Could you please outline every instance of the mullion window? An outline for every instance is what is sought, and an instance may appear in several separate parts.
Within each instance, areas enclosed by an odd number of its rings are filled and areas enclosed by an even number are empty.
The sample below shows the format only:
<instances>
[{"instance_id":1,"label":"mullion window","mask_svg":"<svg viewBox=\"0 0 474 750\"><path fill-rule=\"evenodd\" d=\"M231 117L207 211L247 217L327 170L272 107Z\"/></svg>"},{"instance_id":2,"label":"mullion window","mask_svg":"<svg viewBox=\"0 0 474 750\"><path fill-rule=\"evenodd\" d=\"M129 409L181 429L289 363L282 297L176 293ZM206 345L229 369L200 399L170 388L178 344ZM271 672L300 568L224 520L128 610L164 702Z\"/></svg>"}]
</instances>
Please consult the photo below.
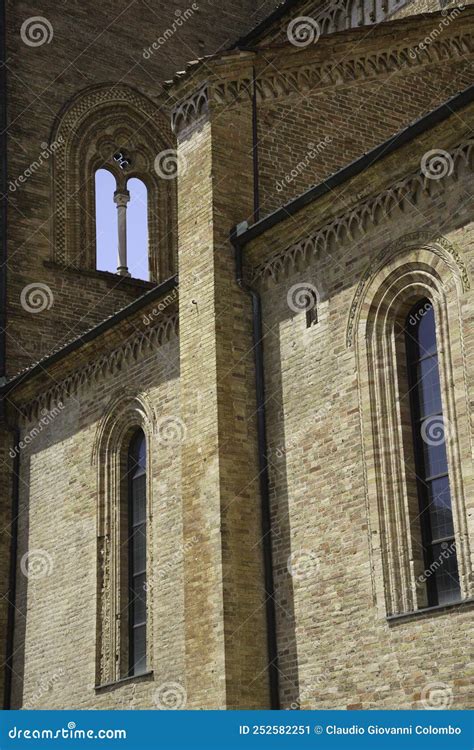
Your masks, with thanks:
<instances>
[{"instance_id":1,"label":"mullion window","mask_svg":"<svg viewBox=\"0 0 474 750\"><path fill-rule=\"evenodd\" d=\"M428 601L431 606L460 599L460 592L454 534L447 454L445 441L427 438L427 428L432 420L437 420L443 433L441 394L434 311L430 300L421 300L410 312L405 323L405 333L413 435L422 539L425 560Z\"/></svg>"}]
</instances>

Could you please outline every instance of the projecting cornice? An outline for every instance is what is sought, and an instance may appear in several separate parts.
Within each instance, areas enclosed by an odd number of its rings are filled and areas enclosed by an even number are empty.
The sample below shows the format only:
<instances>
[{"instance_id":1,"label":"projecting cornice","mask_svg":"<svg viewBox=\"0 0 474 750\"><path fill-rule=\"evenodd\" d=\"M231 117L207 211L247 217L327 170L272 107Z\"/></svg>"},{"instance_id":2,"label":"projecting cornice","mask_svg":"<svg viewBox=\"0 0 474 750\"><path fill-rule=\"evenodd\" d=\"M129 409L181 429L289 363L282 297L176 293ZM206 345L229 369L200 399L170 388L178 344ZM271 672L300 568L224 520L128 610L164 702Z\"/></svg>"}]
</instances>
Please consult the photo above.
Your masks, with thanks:
<instances>
[{"instance_id":1,"label":"projecting cornice","mask_svg":"<svg viewBox=\"0 0 474 750\"><path fill-rule=\"evenodd\" d=\"M145 316L145 330L139 331L113 350L94 360L88 364L74 371L63 380L55 381L53 386L42 391L38 396L19 407L25 418L29 420L41 420L41 416L50 412L54 407L64 403L66 399L77 394L80 389L84 387L90 388L94 384L117 373L124 367L145 357L153 350L166 343L178 333L178 313L166 316L161 315L154 322L153 315Z\"/></svg>"},{"instance_id":2,"label":"projecting cornice","mask_svg":"<svg viewBox=\"0 0 474 750\"><path fill-rule=\"evenodd\" d=\"M312 49L296 53L294 48L290 50L280 49L269 59L269 52L256 52L250 66L249 54L210 61L206 65L207 82L199 78L200 69L186 81L181 90L181 98L172 109L172 124L174 132L178 133L211 109L232 106L251 101L254 93L259 104L295 96L304 97L325 89L354 84L393 74L443 62L472 59L474 48L474 32L469 27L474 19L474 14L466 10L462 19L465 23L454 22L428 44L419 45L430 29L408 27L402 41L394 43L393 34L379 38L375 29L371 38L358 44L354 32L342 33L322 41ZM383 24L387 28L393 24Z\"/></svg>"}]
</instances>

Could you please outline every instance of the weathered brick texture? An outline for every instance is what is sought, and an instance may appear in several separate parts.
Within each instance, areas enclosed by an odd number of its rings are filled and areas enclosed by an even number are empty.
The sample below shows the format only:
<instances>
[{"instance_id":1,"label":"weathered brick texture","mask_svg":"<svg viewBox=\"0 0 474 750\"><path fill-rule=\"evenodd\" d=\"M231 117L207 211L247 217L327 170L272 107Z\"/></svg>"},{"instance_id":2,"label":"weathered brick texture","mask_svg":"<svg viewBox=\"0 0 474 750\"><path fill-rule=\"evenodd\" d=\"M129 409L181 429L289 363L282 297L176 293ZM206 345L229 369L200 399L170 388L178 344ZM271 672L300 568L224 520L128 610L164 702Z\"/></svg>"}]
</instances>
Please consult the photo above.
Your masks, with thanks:
<instances>
[{"instance_id":1,"label":"weathered brick texture","mask_svg":"<svg viewBox=\"0 0 474 750\"><path fill-rule=\"evenodd\" d=\"M8 2L9 34L10 116L9 180L21 174L49 138L58 114L81 89L118 80L148 96L174 124L178 160L177 215L169 223L177 245L179 288L163 300L127 313L16 381L5 401L7 423L20 429L19 524L12 706L28 708L159 709L163 686L172 686L182 709L257 709L270 707L251 302L236 281L234 253L228 236L233 225L265 216L467 87L471 79L473 8L466 7L420 54L411 54L442 18L437 1L406 4L395 21L323 35L317 44L300 50L281 39L286 20L262 39L263 51L235 50L193 66L161 91L161 84L191 57L218 51L255 23L251 0L221 6L214 0L199 3L197 14L148 57L142 53L174 18L177 3L74 5L65 13L46 0L41 11L54 27L50 45L25 47L18 36L24 18L38 13L33 4ZM469 661L472 614L473 472L471 408L474 373L474 232L472 196L472 106L465 108L259 235L245 248L245 278L261 293L281 708L424 708L430 686L440 682L450 708L474 707ZM394 397L402 418L394 430L385 429L390 404L373 396L383 372L392 372L388 356L370 359L371 325L388 281L396 277L406 294L419 295L422 277L429 278L443 314L441 356L449 359L442 381L453 432L449 452L463 601L445 609L421 613L404 605L415 597L404 589L403 567L384 553L403 525L383 508L404 493L412 499L399 470L385 493L381 474L407 425L406 408ZM59 267L54 261L50 218L57 205L46 163L13 193L9 206L8 367L10 375L100 322L152 288L147 283L88 270ZM120 515L107 472L117 457L105 439L122 405L132 404L121 438L146 421L150 472L148 532L148 675L104 685L103 675L117 672L112 634L121 615L110 602L115 584L107 549L107 513ZM3 423L0 433L0 662L5 658L13 481L10 432ZM49 285L55 302L40 314L28 313L20 303L22 289L34 281ZM289 305L289 295L309 284L318 291L318 321L312 325ZM407 581L420 564L415 519L402 546ZM448 173L439 181L422 172L422 158L433 149L444 150ZM396 469L412 465L401 449L392 459ZM28 558L38 566L26 576Z\"/></svg>"}]
</instances>

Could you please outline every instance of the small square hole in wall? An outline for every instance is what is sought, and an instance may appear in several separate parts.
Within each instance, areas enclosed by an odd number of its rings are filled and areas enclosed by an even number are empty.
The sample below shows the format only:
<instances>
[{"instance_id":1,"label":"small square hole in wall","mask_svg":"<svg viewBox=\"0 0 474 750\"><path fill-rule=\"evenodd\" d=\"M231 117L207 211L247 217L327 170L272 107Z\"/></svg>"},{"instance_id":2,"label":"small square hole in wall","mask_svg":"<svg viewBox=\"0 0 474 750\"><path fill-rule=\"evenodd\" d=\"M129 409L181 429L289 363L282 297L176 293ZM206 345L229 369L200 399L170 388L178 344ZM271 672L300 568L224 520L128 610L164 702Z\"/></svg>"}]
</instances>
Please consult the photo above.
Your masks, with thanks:
<instances>
[{"instance_id":1,"label":"small square hole in wall","mask_svg":"<svg viewBox=\"0 0 474 750\"><path fill-rule=\"evenodd\" d=\"M312 289L307 289L308 301L308 306L306 310L306 327L310 328L318 324L318 302L316 294Z\"/></svg>"}]
</instances>

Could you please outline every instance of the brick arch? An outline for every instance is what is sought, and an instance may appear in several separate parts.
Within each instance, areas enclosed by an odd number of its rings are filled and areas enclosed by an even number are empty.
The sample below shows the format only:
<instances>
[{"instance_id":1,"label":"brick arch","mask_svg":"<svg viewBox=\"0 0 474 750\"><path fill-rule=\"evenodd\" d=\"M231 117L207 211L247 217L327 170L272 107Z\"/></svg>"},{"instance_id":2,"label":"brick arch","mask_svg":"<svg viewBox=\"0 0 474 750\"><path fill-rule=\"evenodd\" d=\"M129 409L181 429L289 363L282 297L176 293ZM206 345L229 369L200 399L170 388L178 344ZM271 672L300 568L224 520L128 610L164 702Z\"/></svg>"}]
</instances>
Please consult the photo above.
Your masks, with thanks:
<instances>
[{"instance_id":1,"label":"brick arch","mask_svg":"<svg viewBox=\"0 0 474 750\"><path fill-rule=\"evenodd\" d=\"M438 267L440 262L448 268L442 274L451 273L450 286L454 285L460 293L467 291L471 287L469 275L463 257L456 245L443 236L435 237L428 233L422 232L416 232L405 236L393 243L384 247L378 255L367 266L360 280L352 301L349 313L346 331L346 346L351 347L356 341L354 335L363 317L363 310L367 305L367 299L370 295L370 289L376 287L381 284L381 275L388 272L390 265L386 265L388 260L407 253L411 249L424 253L429 267Z\"/></svg>"},{"instance_id":2,"label":"brick arch","mask_svg":"<svg viewBox=\"0 0 474 750\"><path fill-rule=\"evenodd\" d=\"M105 166L116 175L118 187L125 187L125 180L135 176L141 178L148 188L149 240L150 275L152 280L158 282L170 277L175 270L176 180L161 180L154 168L154 160L159 153L175 148L175 142L167 117L154 103L141 93L127 86L109 84L86 89L69 102L56 119L51 136L52 154L52 187L53 209L52 216L53 258L57 263L78 268L95 268L95 204L94 173L101 166ZM137 156L130 169L124 174L113 161L113 152L122 148Z\"/></svg>"},{"instance_id":3,"label":"brick arch","mask_svg":"<svg viewBox=\"0 0 474 750\"><path fill-rule=\"evenodd\" d=\"M415 585L424 568L420 543L421 536L418 526L418 496L416 491L409 408L404 373L404 337L397 336L397 326L402 326L410 307L418 300L429 297L435 310L444 413L450 428L450 438L447 445L460 578L463 597L472 597L472 580L468 534L467 500L472 494L470 467L472 463L468 397L466 387L463 333L460 303L464 290L461 271L451 260L425 247L409 248L387 262L372 275L358 303L360 310L356 332L356 354L369 534L369 545L372 563L374 592L380 617L408 612L427 607L425 592Z\"/></svg>"},{"instance_id":4,"label":"brick arch","mask_svg":"<svg viewBox=\"0 0 474 750\"><path fill-rule=\"evenodd\" d=\"M123 499L122 472L124 459L129 441L136 430L142 429L145 435L147 450L147 518L148 522L147 569L153 570L151 535L152 527L152 485L154 446L153 440L156 426L156 415L152 405L144 394L136 395L123 395L111 401L98 427L92 453L92 462L97 468L97 616L96 639L96 685L103 685L123 678L123 658L124 652L123 639L124 629L120 613L124 610L121 547L121 508ZM147 590L147 617L149 633L153 633L153 589ZM147 662L151 669L153 653L151 638L147 638Z\"/></svg>"}]
</instances>

